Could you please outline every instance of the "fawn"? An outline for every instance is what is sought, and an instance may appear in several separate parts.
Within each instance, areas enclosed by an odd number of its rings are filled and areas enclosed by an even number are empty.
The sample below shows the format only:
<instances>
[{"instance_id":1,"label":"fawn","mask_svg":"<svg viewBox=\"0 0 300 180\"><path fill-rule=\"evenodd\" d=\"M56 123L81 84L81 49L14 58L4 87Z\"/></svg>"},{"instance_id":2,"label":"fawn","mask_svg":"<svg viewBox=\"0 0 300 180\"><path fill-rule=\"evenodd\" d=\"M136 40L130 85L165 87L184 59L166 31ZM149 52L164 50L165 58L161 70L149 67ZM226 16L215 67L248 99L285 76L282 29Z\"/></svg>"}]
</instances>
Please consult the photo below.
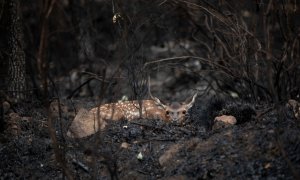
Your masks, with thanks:
<instances>
[{"instance_id":1,"label":"fawn","mask_svg":"<svg viewBox=\"0 0 300 180\"><path fill-rule=\"evenodd\" d=\"M150 87L149 85L149 94L152 100L140 100L126 101L114 103L104 104L94 108L88 111L85 109L80 109L73 121L67 133L67 136L75 138L80 138L85 137L91 135L95 133L100 129L104 129L106 125L106 120L111 120L116 121L126 119L130 121L136 119L140 118L159 119L168 122L173 122L182 123L187 117L188 111L193 105L197 96L197 92L190 101L181 103L177 102L173 102L169 104L164 104L156 97L151 96Z\"/></svg>"}]
</instances>

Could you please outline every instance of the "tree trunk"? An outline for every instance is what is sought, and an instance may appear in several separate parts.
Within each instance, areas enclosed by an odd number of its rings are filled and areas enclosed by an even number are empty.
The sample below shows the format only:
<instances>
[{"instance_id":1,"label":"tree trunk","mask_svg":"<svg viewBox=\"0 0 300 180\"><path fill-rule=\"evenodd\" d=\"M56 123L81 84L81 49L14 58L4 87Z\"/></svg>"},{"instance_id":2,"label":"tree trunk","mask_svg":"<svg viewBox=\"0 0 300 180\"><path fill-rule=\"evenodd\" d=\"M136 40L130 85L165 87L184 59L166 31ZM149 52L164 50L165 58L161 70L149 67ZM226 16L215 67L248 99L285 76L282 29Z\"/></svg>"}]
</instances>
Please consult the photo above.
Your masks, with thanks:
<instances>
[{"instance_id":1,"label":"tree trunk","mask_svg":"<svg viewBox=\"0 0 300 180\"><path fill-rule=\"evenodd\" d=\"M1 92L0 93L0 133L2 133L4 129L4 111L3 106L4 98Z\"/></svg>"},{"instance_id":2,"label":"tree trunk","mask_svg":"<svg viewBox=\"0 0 300 180\"><path fill-rule=\"evenodd\" d=\"M23 31L21 23L20 13L19 2L18 0L6 0L7 9L8 15L8 24L7 28L8 36L8 77L7 82L8 87L7 88L9 96L16 102L26 99L26 81L25 54L23 49L24 47Z\"/></svg>"}]
</instances>

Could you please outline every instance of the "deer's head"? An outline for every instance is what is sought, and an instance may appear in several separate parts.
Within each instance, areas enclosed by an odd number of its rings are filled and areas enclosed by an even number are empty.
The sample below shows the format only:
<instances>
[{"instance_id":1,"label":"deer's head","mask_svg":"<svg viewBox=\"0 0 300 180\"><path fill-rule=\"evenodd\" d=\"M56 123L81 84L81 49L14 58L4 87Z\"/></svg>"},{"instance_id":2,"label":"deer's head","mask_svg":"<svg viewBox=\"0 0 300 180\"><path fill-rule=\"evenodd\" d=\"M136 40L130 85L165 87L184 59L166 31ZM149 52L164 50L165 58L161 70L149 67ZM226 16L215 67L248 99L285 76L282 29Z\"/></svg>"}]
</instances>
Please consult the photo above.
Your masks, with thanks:
<instances>
[{"instance_id":1,"label":"deer's head","mask_svg":"<svg viewBox=\"0 0 300 180\"><path fill-rule=\"evenodd\" d=\"M197 92L192 98L190 101L186 101L181 103L177 102L173 102L168 104L162 103L163 102L156 97L151 96L152 100L153 100L157 103L156 104L164 108L166 120L173 122L180 123L181 123L186 119L188 115L188 111L193 105L197 96Z\"/></svg>"},{"instance_id":2,"label":"deer's head","mask_svg":"<svg viewBox=\"0 0 300 180\"><path fill-rule=\"evenodd\" d=\"M173 102L168 104L163 103L161 100L156 97L152 96L150 82L150 76L148 76L148 91L149 95L154 102L159 106L161 106L165 111L165 119L168 121L179 123L181 123L186 119L188 115L188 111L193 105L198 94L199 93L195 93L190 101L186 101L182 103L177 102Z\"/></svg>"}]
</instances>

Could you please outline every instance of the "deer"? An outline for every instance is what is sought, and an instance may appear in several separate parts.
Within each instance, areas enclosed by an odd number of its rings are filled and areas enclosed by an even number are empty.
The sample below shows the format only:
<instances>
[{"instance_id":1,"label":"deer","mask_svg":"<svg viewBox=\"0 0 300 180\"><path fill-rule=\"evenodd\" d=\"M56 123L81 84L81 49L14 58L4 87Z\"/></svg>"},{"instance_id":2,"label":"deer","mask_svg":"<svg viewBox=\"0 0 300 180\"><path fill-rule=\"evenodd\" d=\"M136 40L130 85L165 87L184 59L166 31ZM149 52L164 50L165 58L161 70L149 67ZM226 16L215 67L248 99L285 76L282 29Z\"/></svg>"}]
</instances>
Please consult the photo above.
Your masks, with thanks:
<instances>
[{"instance_id":1,"label":"deer","mask_svg":"<svg viewBox=\"0 0 300 180\"><path fill-rule=\"evenodd\" d=\"M152 119L156 119L164 121L169 123L171 122L181 124L187 119L188 115L188 111L193 105L197 96L196 92L189 101L179 102L163 103L159 98L152 96L150 89L150 82L148 81L149 85L148 90L150 99L144 100L120 101L120 102L104 104L93 108L88 111L88 110L82 108L78 112L70 126L66 136L73 138L82 138L87 137L105 128L108 121L115 121L126 120L130 121L142 118Z\"/></svg>"}]
</instances>

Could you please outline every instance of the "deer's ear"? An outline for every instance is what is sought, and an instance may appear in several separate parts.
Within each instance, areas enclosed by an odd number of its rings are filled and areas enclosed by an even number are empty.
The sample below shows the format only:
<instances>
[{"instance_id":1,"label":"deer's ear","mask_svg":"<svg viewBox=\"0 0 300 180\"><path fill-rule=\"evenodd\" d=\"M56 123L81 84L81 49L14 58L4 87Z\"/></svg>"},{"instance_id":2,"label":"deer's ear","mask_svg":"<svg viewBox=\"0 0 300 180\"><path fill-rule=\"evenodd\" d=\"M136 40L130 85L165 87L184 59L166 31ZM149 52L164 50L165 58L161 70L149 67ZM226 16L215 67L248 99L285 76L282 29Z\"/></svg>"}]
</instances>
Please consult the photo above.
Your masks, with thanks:
<instances>
[{"instance_id":1,"label":"deer's ear","mask_svg":"<svg viewBox=\"0 0 300 180\"><path fill-rule=\"evenodd\" d=\"M156 97L152 97L152 98L155 102L157 105L162 106L165 110L167 108L167 104L166 106L165 104L161 102L161 100Z\"/></svg>"},{"instance_id":2,"label":"deer's ear","mask_svg":"<svg viewBox=\"0 0 300 180\"><path fill-rule=\"evenodd\" d=\"M190 101L186 103L186 109L190 109L193 105L197 96L198 96L198 93L195 93Z\"/></svg>"},{"instance_id":3,"label":"deer's ear","mask_svg":"<svg viewBox=\"0 0 300 180\"><path fill-rule=\"evenodd\" d=\"M166 106L162 101L161 103L161 100L156 97L152 96L150 86L150 76L148 76L148 89L149 95L151 98L156 104L156 105L161 106L165 109L167 108L167 104Z\"/></svg>"}]
</instances>

